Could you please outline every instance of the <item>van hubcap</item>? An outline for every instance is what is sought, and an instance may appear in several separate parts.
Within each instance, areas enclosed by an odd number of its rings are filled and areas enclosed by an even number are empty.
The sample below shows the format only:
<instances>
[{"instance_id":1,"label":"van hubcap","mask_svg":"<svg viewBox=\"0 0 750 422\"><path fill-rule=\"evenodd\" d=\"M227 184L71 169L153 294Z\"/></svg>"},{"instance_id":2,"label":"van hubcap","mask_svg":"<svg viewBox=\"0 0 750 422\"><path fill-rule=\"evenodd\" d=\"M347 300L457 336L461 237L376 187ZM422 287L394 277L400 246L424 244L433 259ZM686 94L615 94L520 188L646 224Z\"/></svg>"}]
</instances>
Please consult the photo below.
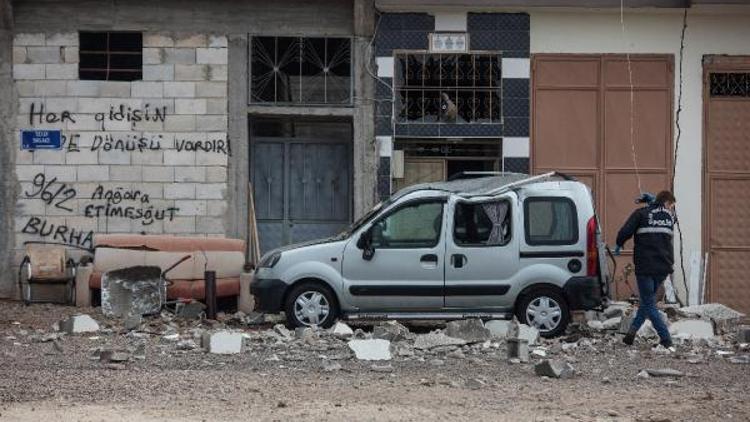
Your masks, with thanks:
<instances>
[{"instance_id":1,"label":"van hubcap","mask_svg":"<svg viewBox=\"0 0 750 422\"><path fill-rule=\"evenodd\" d=\"M527 322L542 332L548 332L554 330L560 323L562 316L562 311L559 305L554 299L544 296L539 296L528 304L526 311Z\"/></svg>"},{"instance_id":2,"label":"van hubcap","mask_svg":"<svg viewBox=\"0 0 750 422\"><path fill-rule=\"evenodd\" d=\"M330 304L322 293L315 291L306 291L297 297L294 306L294 312L298 321L307 326L314 326L325 320L329 314L330 310Z\"/></svg>"}]
</instances>

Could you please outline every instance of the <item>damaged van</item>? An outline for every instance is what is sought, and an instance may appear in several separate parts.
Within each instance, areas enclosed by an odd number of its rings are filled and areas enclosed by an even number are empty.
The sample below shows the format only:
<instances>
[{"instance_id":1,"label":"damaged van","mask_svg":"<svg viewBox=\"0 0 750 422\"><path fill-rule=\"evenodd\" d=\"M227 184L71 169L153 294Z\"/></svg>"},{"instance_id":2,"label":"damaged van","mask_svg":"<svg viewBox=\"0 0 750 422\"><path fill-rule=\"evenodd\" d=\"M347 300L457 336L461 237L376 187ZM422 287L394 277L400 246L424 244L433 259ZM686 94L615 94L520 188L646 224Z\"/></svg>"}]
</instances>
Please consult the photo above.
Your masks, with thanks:
<instances>
[{"instance_id":1,"label":"damaged van","mask_svg":"<svg viewBox=\"0 0 750 422\"><path fill-rule=\"evenodd\" d=\"M401 190L336 237L278 249L265 254L256 270L251 287L259 311L274 313L284 311L290 325L329 327L338 319L416 319L511 318L514 314L522 322L538 328L542 335L549 337L563 333L574 310L587 310L601 307L608 294L604 249L591 192L583 183L556 173L534 176L506 174L416 185Z\"/></svg>"}]
</instances>

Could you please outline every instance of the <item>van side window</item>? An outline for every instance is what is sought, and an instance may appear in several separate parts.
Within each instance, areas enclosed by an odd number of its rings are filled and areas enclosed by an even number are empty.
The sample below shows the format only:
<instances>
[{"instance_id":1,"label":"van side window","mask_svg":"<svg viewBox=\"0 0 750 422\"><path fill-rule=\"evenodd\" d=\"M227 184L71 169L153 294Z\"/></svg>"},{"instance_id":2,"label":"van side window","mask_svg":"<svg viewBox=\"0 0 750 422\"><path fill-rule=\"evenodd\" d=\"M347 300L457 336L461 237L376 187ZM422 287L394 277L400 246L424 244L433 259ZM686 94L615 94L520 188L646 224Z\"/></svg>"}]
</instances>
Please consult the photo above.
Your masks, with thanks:
<instances>
[{"instance_id":1,"label":"van side window","mask_svg":"<svg viewBox=\"0 0 750 422\"><path fill-rule=\"evenodd\" d=\"M507 244L510 238L510 204L506 201L483 203L457 203L454 214L454 228L453 233L455 245L462 246L495 246Z\"/></svg>"},{"instance_id":2,"label":"van side window","mask_svg":"<svg viewBox=\"0 0 750 422\"><path fill-rule=\"evenodd\" d=\"M525 231L526 243L530 245L570 245L578 242L577 212L574 204L569 198L553 197L536 197L526 199L524 204L525 220Z\"/></svg>"},{"instance_id":3,"label":"van side window","mask_svg":"<svg viewBox=\"0 0 750 422\"><path fill-rule=\"evenodd\" d=\"M443 215L443 202L422 202L404 206L375 223L372 228L372 243L375 248L431 248L438 244L442 227Z\"/></svg>"}]
</instances>

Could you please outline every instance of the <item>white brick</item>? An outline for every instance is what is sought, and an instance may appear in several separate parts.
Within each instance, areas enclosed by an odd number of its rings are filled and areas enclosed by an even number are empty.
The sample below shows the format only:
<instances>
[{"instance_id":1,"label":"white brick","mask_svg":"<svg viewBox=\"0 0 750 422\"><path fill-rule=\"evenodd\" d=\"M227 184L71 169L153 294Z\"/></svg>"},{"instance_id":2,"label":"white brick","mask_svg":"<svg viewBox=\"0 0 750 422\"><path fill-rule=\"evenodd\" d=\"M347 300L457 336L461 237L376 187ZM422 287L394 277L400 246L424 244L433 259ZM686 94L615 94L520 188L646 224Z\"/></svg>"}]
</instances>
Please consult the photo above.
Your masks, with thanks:
<instances>
[{"instance_id":1,"label":"white brick","mask_svg":"<svg viewBox=\"0 0 750 422\"><path fill-rule=\"evenodd\" d=\"M50 216L62 216L64 217L77 214L79 214L80 210L80 204L78 200L66 200L62 197L57 197L61 199L54 200L51 204L46 204L45 211L45 215ZM64 202L60 203L58 208L57 203L64 200Z\"/></svg>"},{"instance_id":2,"label":"white brick","mask_svg":"<svg viewBox=\"0 0 750 422\"><path fill-rule=\"evenodd\" d=\"M143 100L139 99L100 98L79 98L78 101L79 113L105 113L108 115L111 108L113 108L118 112L120 104L124 106L124 111L127 112L127 108L136 109L142 108Z\"/></svg>"},{"instance_id":3,"label":"white brick","mask_svg":"<svg viewBox=\"0 0 750 422\"><path fill-rule=\"evenodd\" d=\"M211 47L228 47L228 41L226 36L224 35L215 35L213 34L209 36L208 41L208 46Z\"/></svg>"},{"instance_id":4,"label":"white brick","mask_svg":"<svg viewBox=\"0 0 750 422\"><path fill-rule=\"evenodd\" d=\"M98 150L99 159L99 164L124 165L130 165L131 163L130 157L131 153L128 151L116 150L112 150L106 151L102 149ZM115 179L112 174L114 169L110 169L110 174L113 180L122 180L120 179Z\"/></svg>"},{"instance_id":5,"label":"white brick","mask_svg":"<svg viewBox=\"0 0 750 422\"><path fill-rule=\"evenodd\" d=\"M108 125L104 124L104 128L102 122L97 122L93 114L76 114L75 119L75 123L69 122L66 124L66 128L71 131L85 131L102 130L106 130Z\"/></svg>"},{"instance_id":6,"label":"white brick","mask_svg":"<svg viewBox=\"0 0 750 422\"><path fill-rule=\"evenodd\" d=\"M69 33L64 33L48 34L46 38L46 46L79 46L79 38L77 32L71 32Z\"/></svg>"},{"instance_id":7,"label":"white brick","mask_svg":"<svg viewBox=\"0 0 750 422\"><path fill-rule=\"evenodd\" d=\"M159 98L163 96L163 83L159 82L153 82L133 81L131 87L131 97L151 98L155 97Z\"/></svg>"},{"instance_id":8,"label":"white brick","mask_svg":"<svg viewBox=\"0 0 750 422\"><path fill-rule=\"evenodd\" d=\"M174 65L168 64L162 65L143 65L143 80L150 81L169 81L174 80Z\"/></svg>"},{"instance_id":9,"label":"white brick","mask_svg":"<svg viewBox=\"0 0 750 422\"><path fill-rule=\"evenodd\" d=\"M80 216L67 216L65 219L67 227L73 227L78 230L86 232L91 231L97 231L98 229L97 219ZM79 201L80 214L83 214L85 206Z\"/></svg>"},{"instance_id":10,"label":"white brick","mask_svg":"<svg viewBox=\"0 0 750 422\"><path fill-rule=\"evenodd\" d=\"M143 64L164 64L164 52L163 48L143 48L142 55Z\"/></svg>"},{"instance_id":11,"label":"white brick","mask_svg":"<svg viewBox=\"0 0 750 422\"><path fill-rule=\"evenodd\" d=\"M64 111L68 111L75 114L78 110L78 102L77 98L61 97L48 97L44 99L45 111L52 112L60 113Z\"/></svg>"},{"instance_id":12,"label":"white brick","mask_svg":"<svg viewBox=\"0 0 750 422\"><path fill-rule=\"evenodd\" d=\"M180 132L193 131L196 129L196 116L192 115L168 115L165 120L164 125L164 129L168 131L176 131Z\"/></svg>"},{"instance_id":13,"label":"white brick","mask_svg":"<svg viewBox=\"0 0 750 422\"><path fill-rule=\"evenodd\" d=\"M187 98L192 98L196 96L196 83L192 82L164 82L164 97Z\"/></svg>"},{"instance_id":14,"label":"white brick","mask_svg":"<svg viewBox=\"0 0 750 422\"><path fill-rule=\"evenodd\" d=\"M149 195L150 200L159 199L163 198L163 183L143 183L136 186L141 191L143 195Z\"/></svg>"},{"instance_id":15,"label":"white brick","mask_svg":"<svg viewBox=\"0 0 750 422\"><path fill-rule=\"evenodd\" d=\"M224 65L209 65L209 80L214 81L228 81L228 66Z\"/></svg>"},{"instance_id":16,"label":"white brick","mask_svg":"<svg viewBox=\"0 0 750 422\"><path fill-rule=\"evenodd\" d=\"M207 202L204 200L175 200L175 207L180 208L176 215L183 216L194 216L205 215L206 213Z\"/></svg>"},{"instance_id":17,"label":"white brick","mask_svg":"<svg viewBox=\"0 0 750 422\"><path fill-rule=\"evenodd\" d=\"M16 164L33 164L33 162L34 156L32 151L22 150L17 150L16 153Z\"/></svg>"},{"instance_id":18,"label":"white brick","mask_svg":"<svg viewBox=\"0 0 750 422\"><path fill-rule=\"evenodd\" d=\"M132 220L124 218L116 217L102 217L98 219L98 224L99 230L97 231L102 231L106 233L132 233Z\"/></svg>"},{"instance_id":19,"label":"white brick","mask_svg":"<svg viewBox=\"0 0 750 422\"><path fill-rule=\"evenodd\" d=\"M38 81L34 83L34 94L37 96L49 97L52 96L64 96L66 91L66 85L67 81L62 80L56 81Z\"/></svg>"},{"instance_id":20,"label":"white brick","mask_svg":"<svg viewBox=\"0 0 750 422\"><path fill-rule=\"evenodd\" d=\"M22 64L26 63L27 57L27 51L26 47L13 47L13 63L16 64Z\"/></svg>"},{"instance_id":21,"label":"white brick","mask_svg":"<svg viewBox=\"0 0 750 422\"><path fill-rule=\"evenodd\" d=\"M175 182L206 182L206 167L175 167Z\"/></svg>"},{"instance_id":22,"label":"white brick","mask_svg":"<svg viewBox=\"0 0 750 422\"><path fill-rule=\"evenodd\" d=\"M207 99L207 113L215 115L218 114L227 114L228 106L227 100L223 98L219 99Z\"/></svg>"},{"instance_id":23,"label":"white brick","mask_svg":"<svg viewBox=\"0 0 750 422\"><path fill-rule=\"evenodd\" d=\"M203 81L209 79L209 65L186 65L176 64L175 67L175 80L182 81Z\"/></svg>"},{"instance_id":24,"label":"white brick","mask_svg":"<svg viewBox=\"0 0 750 422\"><path fill-rule=\"evenodd\" d=\"M189 183L173 183L175 184L164 185L164 195L165 199L196 199L196 185Z\"/></svg>"},{"instance_id":25,"label":"white brick","mask_svg":"<svg viewBox=\"0 0 750 422\"><path fill-rule=\"evenodd\" d=\"M196 165L219 166L228 166L228 156L224 154L218 153L201 153L196 156Z\"/></svg>"},{"instance_id":26,"label":"white brick","mask_svg":"<svg viewBox=\"0 0 750 422\"><path fill-rule=\"evenodd\" d=\"M143 182L174 182L174 167L152 166L143 166ZM169 151L165 151L165 153Z\"/></svg>"},{"instance_id":27,"label":"white brick","mask_svg":"<svg viewBox=\"0 0 750 422\"><path fill-rule=\"evenodd\" d=\"M59 182L75 182L77 179L77 172L75 167L68 166L64 165L53 165L51 166L45 166L45 175L48 181L49 179L56 177Z\"/></svg>"},{"instance_id":28,"label":"white brick","mask_svg":"<svg viewBox=\"0 0 750 422\"><path fill-rule=\"evenodd\" d=\"M43 200L37 198L31 199L23 198L25 199L18 199L16 202L16 209L18 213L26 216L31 215L45 215L46 205ZM23 192L29 192L28 190L24 189Z\"/></svg>"},{"instance_id":29,"label":"white brick","mask_svg":"<svg viewBox=\"0 0 750 422\"><path fill-rule=\"evenodd\" d=\"M65 164L65 152L61 150L35 150L34 153L34 164Z\"/></svg>"},{"instance_id":30,"label":"white brick","mask_svg":"<svg viewBox=\"0 0 750 422\"><path fill-rule=\"evenodd\" d=\"M209 64L226 65L228 62L228 48L196 48L196 62L199 64Z\"/></svg>"},{"instance_id":31,"label":"white brick","mask_svg":"<svg viewBox=\"0 0 750 422\"><path fill-rule=\"evenodd\" d=\"M96 182L103 182L109 180L109 166L101 165L83 165L77 167L77 180L81 182L89 181Z\"/></svg>"},{"instance_id":32,"label":"white brick","mask_svg":"<svg viewBox=\"0 0 750 422\"><path fill-rule=\"evenodd\" d=\"M80 59L79 47L64 47L63 57L65 63L75 63L75 64L79 63Z\"/></svg>"},{"instance_id":33,"label":"white brick","mask_svg":"<svg viewBox=\"0 0 750 422\"><path fill-rule=\"evenodd\" d=\"M175 37L175 46L180 47L206 47L208 44L207 38L205 34L180 34Z\"/></svg>"},{"instance_id":34,"label":"white brick","mask_svg":"<svg viewBox=\"0 0 750 422\"><path fill-rule=\"evenodd\" d=\"M164 233L195 233L195 217L176 217L171 221L164 221Z\"/></svg>"},{"instance_id":35,"label":"white brick","mask_svg":"<svg viewBox=\"0 0 750 422\"><path fill-rule=\"evenodd\" d=\"M158 220L160 221L154 221L152 224L144 225L142 223L136 224L134 228L139 232L143 232L149 234L164 234L164 221Z\"/></svg>"},{"instance_id":36,"label":"white brick","mask_svg":"<svg viewBox=\"0 0 750 422\"><path fill-rule=\"evenodd\" d=\"M80 152L70 152L65 155L66 164L70 165L93 164L98 164L98 153L89 149L85 149L82 146Z\"/></svg>"},{"instance_id":37,"label":"white brick","mask_svg":"<svg viewBox=\"0 0 750 422\"><path fill-rule=\"evenodd\" d=\"M45 64L46 74L46 78L53 80L69 80L78 78L78 64Z\"/></svg>"},{"instance_id":38,"label":"white brick","mask_svg":"<svg viewBox=\"0 0 750 422\"><path fill-rule=\"evenodd\" d=\"M143 33L143 47L170 47L174 46L174 41L173 37L169 34L161 33Z\"/></svg>"},{"instance_id":39,"label":"white brick","mask_svg":"<svg viewBox=\"0 0 750 422\"><path fill-rule=\"evenodd\" d=\"M224 233L223 219L216 217L196 217L196 232L201 233L209 234L210 233Z\"/></svg>"},{"instance_id":40,"label":"white brick","mask_svg":"<svg viewBox=\"0 0 750 422\"><path fill-rule=\"evenodd\" d=\"M27 47L27 59L29 63L40 64L55 64L63 62L63 50L59 47Z\"/></svg>"},{"instance_id":41,"label":"white brick","mask_svg":"<svg viewBox=\"0 0 750 422\"><path fill-rule=\"evenodd\" d=\"M227 182L227 167L206 167L206 181L215 183L220 182Z\"/></svg>"},{"instance_id":42,"label":"white brick","mask_svg":"<svg viewBox=\"0 0 750 422\"><path fill-rule=\"evenodd\" d=\"M222 216L226 213L227 207L227 203L224 201L208 201L207 206L207 216Z\"/></svg>"},{"instance_id":43,"label":"white brick","mask_svg":"<svg viewBox=\"0 0 750 422\"><path fill-rule=\"evenodd\" d=\"M187 165L191 166L195 165L196 161L196 151L187 151L165 150L164 153L164 164L168 166Z\"/></svg>"},{"instance_id":44,"label":"white brick","mask_svg":"<svg viewBox=\"0 0 750 422\"><path fill-rule=\"evenodd\" d=\"M15 169L16 173L16 176L19 181L31 181L37 174L44 173L45 168L41 165L16 165Z\"/></svg>"},{"instance_id":45,"label":"white brick","mask_svg":"<svg viewBox=\"0 0 750 422\"><path fill-rule=\"evenodd\" d=\"M217 131L223 131L227 130L227 115L197 115L196 118L196 127L202 130Z\"/></svg>"},{"instance_id":46,"label":"white brick","mask_svg":"<svg viewBox=\"0 0 750 422\"><path fill-rule=\"evenodd\" d=\"M199 184L195 186L195 199L224 199L224 191L226 187L224 183L217 183L215 184Z\"/></svg>"},{"instance_id":47,"label":"white brick","mask_svg":"<svg viewBox=\"0 0 750 422\"><path fill-rule=\"evenodd\" d=\"M205 99L175 99L175 114L206 114L207 104Z\"/></svg>"},{"instance_id":48,"label":"white brick","mask_svg":"<svg viewBox=\"0 0 750 422\"><path fill-rule=\"evenodd\" d=\"M143 167L139 166L116 165L112 165L110 168L110 180L115 181L135 182L139 182L143 180Z\"/></svg>"},{"instance_id":49,"label":"white brick","mask_svg":"<svg viewBox=\"0 0 750 422\"><path fill-rule=\"evenodd\" d=\"M101 97L109 97L126 98L130 96L131 87L130 86L131 82L115 81L98 81L99 85L99 90L98 95Z\"/></svg>"},{"instance_id":50,"label":"white brick","mask_svg":"<svg viewBox=\"0 0 750 422\"><path fill-rule=\"evenodd\" d=\"M67 84L67 95L71 96L86 97L98 97L121 98L126 98L130 96L130 82L106 81L69 81Z\"/></svg>"},{"instance_id":51,"label":"white brick","mask_svg":"<svg viewBox=\"0 0 750 422\"><path fill-rule=\"evenodd\" d=\"M13 45L18 46L45 46L45 34L41 33L19 33L14 36Z\"/></svg>"},{"instance_id":52,"label":"white brick","mask_svg":"<svg viewBox=\"0 0 750 422\"><path fill-rule=\"evenodd\" d=\"M167 116L174 114L174 99L148 99L143 101L144 109L147 105L150 109L153 115L153 110L165 108L167 112L165 112Z\"/></svg>"},{"instance_id":53,"label":"white brick","mask_svg":"<svg viewBox=\"0 0 750 422\"><path fill-rule=\"evenodd\" d=\"M196 97L216 97L223 98L227 96L227 84L223 82L197 82L196 85Z\"/></svg>"},{"instance_id":54,"label":"white brick","mask_svg":"<svg viewBox=\"0 0 750 422\"><path fill-rule=\"evenodd\" d=\"M42 64L13 64L13 75L14 79L19 80L36 80L45 78L45 66Z\"/></svg>"},{"instance_id":55,"label":"white brick","mask_svg":"<svg viewBox=\"0 0 750 422\"><path fill-rule=\"evenodd\" d=\"M132 164L137 165L161 165L163 162L163 150L145 150L142 152L135 151L131 153L131 160Z\"/></svg>"},{"instance_id":56,"label":"white brick","mask_svg":"<svg viewBox=\"0 0 750 422\"><path fill-rule=\"evenodd\" d=\"M164 58L163 63L170 64L195 64L196 60L196 50L193 48L164 48Z\"/></svg>"},{"instance_id":57,"label":"white brick","mask_svg":"<svg viewBox=\"0 0 750 422\"><path fill-rule=\"evenodd\" d=\"M160 120L153 120L147 121L143 120L139 122L133 122L132 126L133 130L148 131L157 132L155 131L160 131L164 130L164 123Z\"/></svg>"}]
</instances>

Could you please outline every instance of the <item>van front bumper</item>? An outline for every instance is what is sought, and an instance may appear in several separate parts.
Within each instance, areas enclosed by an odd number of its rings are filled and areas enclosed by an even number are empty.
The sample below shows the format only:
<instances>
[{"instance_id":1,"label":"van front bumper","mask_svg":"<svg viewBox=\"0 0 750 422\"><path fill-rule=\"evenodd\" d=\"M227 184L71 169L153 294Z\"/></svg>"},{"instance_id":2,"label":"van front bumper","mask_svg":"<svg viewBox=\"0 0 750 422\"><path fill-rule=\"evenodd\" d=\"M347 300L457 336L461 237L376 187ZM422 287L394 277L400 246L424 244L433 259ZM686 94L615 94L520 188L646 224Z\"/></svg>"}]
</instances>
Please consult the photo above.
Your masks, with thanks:
<instances>
[{"instance_id":1,"label":"van front bumper","mask_svg":"<svg viewBox=\"0 0 750 422\"><path fill-rule=\"evenodd\" d=\"M597 277L571 277L566 283L563 289L564 294L570 310L591 310L603 306L603 298L602 285Z\"/></svg>"},{"instance_id":2,"label":"van front bumper","mask_svg":"<svg viewBox=\"0 0 750 422\"><path fill-rule=\"evenodd\" d=\"M250 290L251 294L255 297L255 307L256 311L270 313L277 313L282 311L283 305L282 301L286 288L289 286L281 280L275 279L256 279L251 283Z\"/></svg>"}]
</instances>

